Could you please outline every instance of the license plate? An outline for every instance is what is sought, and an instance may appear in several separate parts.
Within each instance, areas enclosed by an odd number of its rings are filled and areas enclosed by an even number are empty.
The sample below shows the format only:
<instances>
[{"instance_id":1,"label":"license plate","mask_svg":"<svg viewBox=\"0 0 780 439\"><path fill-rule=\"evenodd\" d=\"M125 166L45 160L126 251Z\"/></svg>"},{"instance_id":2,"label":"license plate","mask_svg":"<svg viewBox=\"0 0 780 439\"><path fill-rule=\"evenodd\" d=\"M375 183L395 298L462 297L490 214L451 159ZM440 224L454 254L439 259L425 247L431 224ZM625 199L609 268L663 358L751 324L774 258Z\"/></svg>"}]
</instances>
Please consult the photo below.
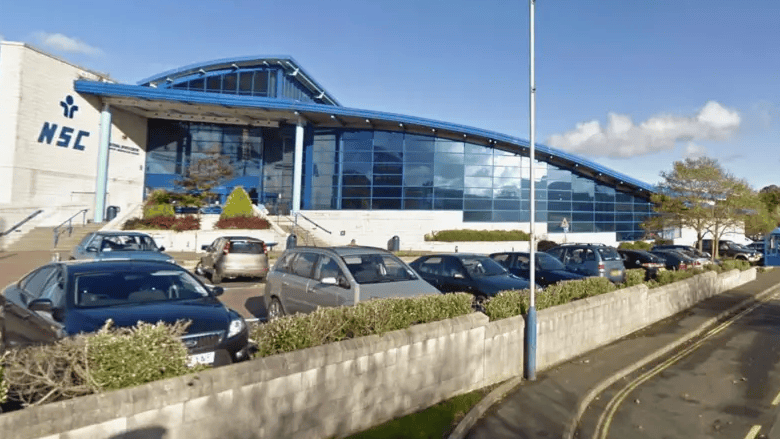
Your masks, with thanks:
<instances>
[{"instance_id":1,"label":"license plate","mask_svg":"<svg viewBox=\"0 0 780 439\"><path fill-rule=\"evenodd\" d=\"M196 354L192 355L189 355L187 359L188 361L188 366L192 367L199 364L210 365L214 363L215 353L213 352L207 352L205 353Z\"/></svg>"},{"instance_id":2,"label":"license plate","mask_svg":"<svg viewBox=\"0 0 780 439\"><path fill-rule=\"evenodd\" d=\"M610 276L612 277L616 277L620 275L620 270L611 270L610 272Z\"/></svg>"}]
</instances>

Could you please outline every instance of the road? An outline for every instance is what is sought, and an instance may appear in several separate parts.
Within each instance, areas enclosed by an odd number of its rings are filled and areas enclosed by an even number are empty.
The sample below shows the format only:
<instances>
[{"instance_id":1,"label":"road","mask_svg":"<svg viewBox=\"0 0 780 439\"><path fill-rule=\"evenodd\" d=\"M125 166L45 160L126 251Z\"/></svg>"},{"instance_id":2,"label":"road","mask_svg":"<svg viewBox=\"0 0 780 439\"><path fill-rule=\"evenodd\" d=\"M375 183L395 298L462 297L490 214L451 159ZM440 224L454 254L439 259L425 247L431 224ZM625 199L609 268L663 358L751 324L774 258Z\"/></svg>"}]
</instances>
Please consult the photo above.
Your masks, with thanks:
<instances>
[{"instance_id":1,"label":"road","mask_svg":"<svg viewBox=\"0 0 780 439\"><path fill-rule=\"evenodd\" d=\"M724 322L662 359L619 381L600 395L585 412L576 435L580 438L743 438L748 439L767 438L780 439L780 292L776 294Z\"/></svg>"},{"instance_id":2,"label":"road","mask_svg":"<svg viewBox=\"0 0 780 439\"><path fill-rule=\"evenodd\" d=\"M225 291L219 298L222 303L238 312L246 319L257 319L264 322L267 316L263 298L265 287L265 283L256 279L242 278L236 279L224 279L219 286L223 287ZM209 280L202 276L198 276L204 283L209 284Z\"/></svg>"}]
</instances>

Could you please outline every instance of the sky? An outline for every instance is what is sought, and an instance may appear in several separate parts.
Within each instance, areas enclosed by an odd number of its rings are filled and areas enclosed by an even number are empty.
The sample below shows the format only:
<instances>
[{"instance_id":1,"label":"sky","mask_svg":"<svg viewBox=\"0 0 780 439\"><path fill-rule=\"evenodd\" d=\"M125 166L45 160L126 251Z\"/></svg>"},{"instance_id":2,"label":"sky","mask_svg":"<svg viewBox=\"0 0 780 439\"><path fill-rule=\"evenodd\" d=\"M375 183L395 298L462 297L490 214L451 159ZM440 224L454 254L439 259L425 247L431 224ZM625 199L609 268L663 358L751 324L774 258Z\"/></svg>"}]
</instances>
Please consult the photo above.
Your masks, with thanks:
<instances>
[{"instance_id":1,"label":"sky","mask_svg":"<svg viewBox=\"0 0 780 439\"><path fill-rule=\"evenodd\" d=\"M389 112L466 125L526 139L530 138L529 83L529 0L301 0L145 1L126 2L6 0L0 8L0 39L23 42L127 84L181 66L223 58L272 55L291 55L309 74L345 107ZM537 0L535 12L536 142L571 152L653 185L663 180L660 173L672 171L673 162L703 156L717 159L725 170L746 181L756 190L780 181L780 59L780 2L773 0L674 0L628 1Z\"/></svg>"}]
</instances>

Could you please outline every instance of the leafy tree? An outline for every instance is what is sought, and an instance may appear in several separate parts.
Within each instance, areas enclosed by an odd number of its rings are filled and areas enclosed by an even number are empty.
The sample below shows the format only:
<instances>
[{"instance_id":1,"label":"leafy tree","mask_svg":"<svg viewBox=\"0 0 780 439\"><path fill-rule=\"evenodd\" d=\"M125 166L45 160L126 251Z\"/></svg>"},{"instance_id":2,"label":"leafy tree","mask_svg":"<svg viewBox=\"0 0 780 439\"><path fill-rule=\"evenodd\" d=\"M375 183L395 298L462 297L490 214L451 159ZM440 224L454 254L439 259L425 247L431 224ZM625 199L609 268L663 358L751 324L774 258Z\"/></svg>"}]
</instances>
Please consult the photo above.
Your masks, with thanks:
<instances>
[{"instance_id":1,"label":"leafy tree","mask_svg":"<svg viewBox=\"0 0 780 439\"><path fill-rule=\"evenodd\" d=\"M201 156L192 159L186 168L181 179L175 183L189 192L203 199L214 197L216 195L210 191L234 175L234 171L233 167L230 163L229 157L221 154L220 145L216 145L209 150L201 153Z\"/></svg>"}]
</instances>

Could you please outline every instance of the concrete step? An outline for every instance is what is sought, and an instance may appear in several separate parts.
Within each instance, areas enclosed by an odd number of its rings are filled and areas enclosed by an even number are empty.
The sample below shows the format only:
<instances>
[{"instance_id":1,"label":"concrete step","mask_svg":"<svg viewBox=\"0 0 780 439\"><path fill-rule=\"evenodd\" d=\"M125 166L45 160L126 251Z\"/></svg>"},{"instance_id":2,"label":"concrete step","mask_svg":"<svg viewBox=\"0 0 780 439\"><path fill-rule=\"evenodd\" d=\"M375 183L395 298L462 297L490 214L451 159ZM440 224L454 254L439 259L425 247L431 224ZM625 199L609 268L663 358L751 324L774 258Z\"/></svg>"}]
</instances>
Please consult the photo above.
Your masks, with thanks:
<instances>
[{"instance_id":1,"label":"concrete step","mask_svg":"<svg viewBox=\"0 0 780 439\"><path fill-rule=\"evenodd\" d=\"M53 227L36 227L14 242L7 247L5 251L29 251L44 250L69 251L79 243L88 233L99 230L104 224L90 223L86 225L74 225L72 231L69 235L67 230L62 231L58 240L57 246L53 247L54 241L54 236Z\"/></svg>"}]
</instances>

